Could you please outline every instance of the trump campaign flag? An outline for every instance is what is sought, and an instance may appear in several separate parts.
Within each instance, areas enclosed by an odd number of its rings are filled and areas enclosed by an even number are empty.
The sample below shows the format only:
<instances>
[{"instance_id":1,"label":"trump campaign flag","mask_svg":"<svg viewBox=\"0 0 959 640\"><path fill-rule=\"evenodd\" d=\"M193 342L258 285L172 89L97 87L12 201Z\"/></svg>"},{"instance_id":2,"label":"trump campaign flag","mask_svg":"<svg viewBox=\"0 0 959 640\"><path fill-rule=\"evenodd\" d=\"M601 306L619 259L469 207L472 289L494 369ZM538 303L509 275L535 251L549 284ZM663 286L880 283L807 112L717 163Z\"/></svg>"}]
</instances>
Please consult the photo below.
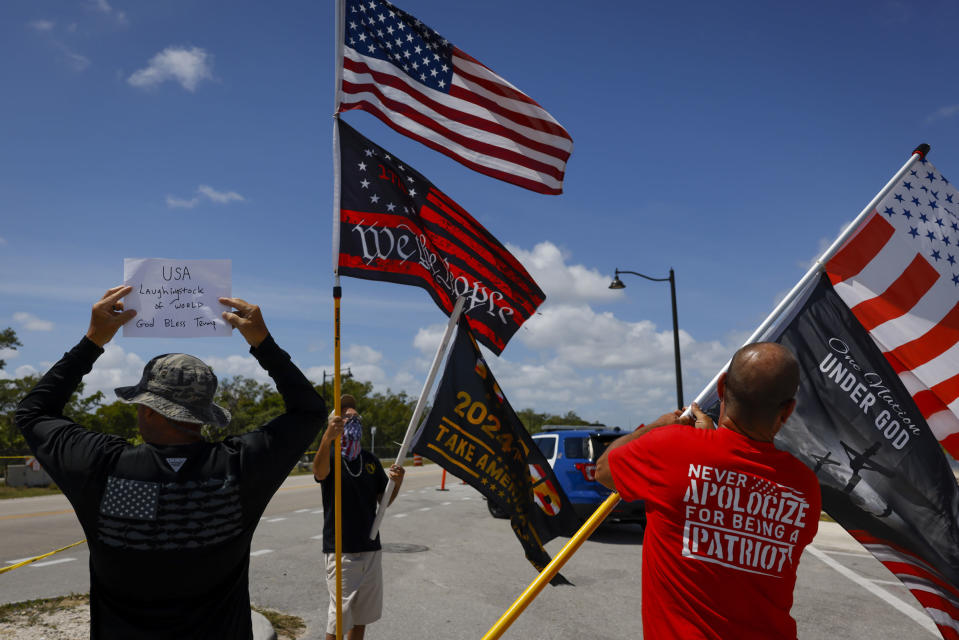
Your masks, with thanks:
<instances>
[{"instance_id":1,"label":"trump campaign flag","mask_svg":"<svg viewBox=\"0 0 959 640\"><path fill-rule=\"evenodd\" d=\"M360 108L372 114L397 131L420 142L478 172L543 194L562 193L565 166L572 149L572 140L564 128L536 102L416 18L384 0L341 0L340 50L342 62L337 97L337 112Z\"/></svg>"},{"instance_id":2,"label":"trump campaign flag","mask_svg":"<svg viewBox=\"0 0 959 640\"><path fill-rule=\"evenodd\" d=\"M533 314L545 296L525 269L509 251L468 213L415 170L338 119L341 167L340 219L337 274L418 286L426 289L439 307L449 316L457 297L466 297L464 314L480 341L498 355L522 323Z\"/></svg>"},{"instance_id":3,"label":"trump campaign flag","mask_svg":"<svg viewBox=\"0 0 959 640\"><path fill-rule=\"evenodd\" d=\"M527 558L540 572L551 560L542 545L558 535L569 535L577 529L578 521L548 462L514 412L488 367L467 325L460 322L454 344L448 356L445 371L435 396L434 404L414 442L413 451L428 458L471 485L510 516L512 529L522 545ZM557 574L552 584L566 583L565 579Z\"/></svg>"}]
</instances>

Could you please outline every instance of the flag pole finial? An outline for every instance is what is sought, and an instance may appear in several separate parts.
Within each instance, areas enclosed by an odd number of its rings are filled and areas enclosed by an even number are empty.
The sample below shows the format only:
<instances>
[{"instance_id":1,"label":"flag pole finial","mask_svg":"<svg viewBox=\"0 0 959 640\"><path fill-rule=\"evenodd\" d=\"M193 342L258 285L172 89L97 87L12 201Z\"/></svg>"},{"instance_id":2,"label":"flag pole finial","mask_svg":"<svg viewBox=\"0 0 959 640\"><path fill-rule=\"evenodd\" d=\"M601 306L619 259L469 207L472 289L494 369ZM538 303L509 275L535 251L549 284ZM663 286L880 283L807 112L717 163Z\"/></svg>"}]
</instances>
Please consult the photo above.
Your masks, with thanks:
<instances>
[{"instance_id":1,"label":"flag pole finial","mask_svg":"<svg viewBox=\"0 0 959 640\"><path fill-rule=\"evenodd\" d=\"M923 143L916 147L912 154L919 154L922 160L924 160L926 156L929 152L931 148L929 144Z\"/></svg>"}]
</instances>

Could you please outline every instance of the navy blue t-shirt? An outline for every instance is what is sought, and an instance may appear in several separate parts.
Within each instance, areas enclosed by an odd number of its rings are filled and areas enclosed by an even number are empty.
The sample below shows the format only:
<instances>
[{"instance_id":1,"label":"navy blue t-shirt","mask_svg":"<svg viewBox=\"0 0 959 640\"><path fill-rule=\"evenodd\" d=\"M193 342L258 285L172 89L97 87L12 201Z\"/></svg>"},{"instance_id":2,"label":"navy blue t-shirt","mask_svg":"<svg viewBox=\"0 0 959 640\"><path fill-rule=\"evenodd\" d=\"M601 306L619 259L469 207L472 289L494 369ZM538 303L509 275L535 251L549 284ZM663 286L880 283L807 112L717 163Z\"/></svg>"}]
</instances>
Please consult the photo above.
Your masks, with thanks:
<instances>
[{"instance_id":1,"label":"navy blue t-shirt","mask_svg":"<svg viewBox=\"0 0 959 640\"><path fill-rule=\"evenodd\" d=\"M388 478L378 458L363 448L358 458L351 462L341 459L342 503L342 552L347 553L356 553L381 549L379 533L374 540L370 540L369 533L375 518L379 496L384 492L388 482ZM331 470L325 479L320 482L324 510L323 553L331 553L335 552L334 519L334 471L332 467L333 450L331 452Z\"/></svg>"}]
</instances>

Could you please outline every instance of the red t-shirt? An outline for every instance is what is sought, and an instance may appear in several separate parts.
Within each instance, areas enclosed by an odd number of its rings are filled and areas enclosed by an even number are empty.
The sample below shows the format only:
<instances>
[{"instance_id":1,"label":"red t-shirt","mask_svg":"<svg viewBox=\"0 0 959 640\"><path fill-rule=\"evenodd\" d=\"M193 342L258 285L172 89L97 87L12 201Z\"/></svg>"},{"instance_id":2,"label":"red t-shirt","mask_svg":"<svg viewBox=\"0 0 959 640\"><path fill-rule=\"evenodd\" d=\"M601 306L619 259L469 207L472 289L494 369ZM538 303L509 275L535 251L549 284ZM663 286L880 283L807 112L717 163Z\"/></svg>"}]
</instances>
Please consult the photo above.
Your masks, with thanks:
<instances>
[{"instance_id":1,"label":"red t-shirt","mask_svg":"<svg viewBox=\"0 0 959 640\"><path fill-rule=\"evenodd\" d=\"M755 441L726 428L706 431L679 424L658 428L610 452L609 464L617 490L625 500L645 499L647 521L642 558L642 612L644 637L652 640L675 639L756 640L796 638L796 623L790 615L797 568L801 553L817 532L822 499L815 474L791 454L777 449L773 444Z\"/></svg>"}]
</instances>

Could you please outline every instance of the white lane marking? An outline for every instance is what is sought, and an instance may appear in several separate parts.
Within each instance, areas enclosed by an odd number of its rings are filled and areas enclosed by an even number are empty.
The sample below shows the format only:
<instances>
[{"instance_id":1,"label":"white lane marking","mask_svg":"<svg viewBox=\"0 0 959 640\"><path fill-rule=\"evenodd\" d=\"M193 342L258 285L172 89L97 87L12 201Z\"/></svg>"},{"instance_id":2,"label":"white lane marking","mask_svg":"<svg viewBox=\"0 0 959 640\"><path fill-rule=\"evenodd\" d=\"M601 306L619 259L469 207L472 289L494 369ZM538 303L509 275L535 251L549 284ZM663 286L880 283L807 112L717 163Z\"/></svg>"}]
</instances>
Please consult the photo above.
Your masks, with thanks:
<instances>
[{"instance_id":1,"label":"white lane marking","mask_svg":"<svg viewBox=\"0 0 959 640\"><path fill-rule=\"evenodd\" d=\"M898 581L891 580L869 579L872 583L876 584L880 584L893 586L900 587L905 589L907 588L902 582Z\"/></svg>"},{"instance_id":2,"label":"white lane marking","mask_svg":"<svg viewBox=\"0 0 959 640\"><path fill-rule=\"evenodd\" d=\"M18 559L5 561L8 564L17 564L24 561L28 560L36 556L32 556L30 557L26 557Z\"/></svg>"},{"instance_id":3,"label":"white lane marking","mask_svg":"<svg viewBox=\"0 0 959 640\"><path fill-rule=\"evenodd\" d=\"M409 514L403 513L397 513L399 514L394 514L394 516L392 517L398 518L402 518L407 516Z\"/></svg>"},{"instance_id":4,"label":"white lane marking","mask_svg":"<svg viewBox=\"0 0 959 640\"><path fill-rule=\"evenodd\" d=\"M302 509L299 509L294 511L294 513L304 513L310 511L310 509L306 508Z\"/></svg>"},{"instance_id":5,"label":"white lane marking","mask_svg":"<svg viewBox=\"0 0 959 640\"><path fill-rule=\"evenodd\" d=\"M266 521L272 523L286 520L286 518L284 517L277 517L266 520Z\"/></svg>"},{"instance_id":6,"label":"white lane marking","mask_svg":"<svg viewBox=\"0 0 959 640\"><path fill-rule=\"evenodd\" d=\"M311 511L312 514L321 515L325 512L321 509L319 510L315 510Z\"/></svg>"},{"instance_id":7,"label":"white lane marking","mask_svg":"<svg viewBox=\"0 0 959 640\"><path fill-rule=\"evenodd\" d=\"M77 560L76 558L63 558L41 562L37 562L28 566L37 567L41 567L53 565L61 563L69 562Z\"/></svg>"},{"instance_id":8,"label":"white lane marking","mask_svg":"<svg viewBox=\"0 0 959 640\"><path fill-rule=\"evenodd\" d=\"M830 555L844 555L857 557L870 558L875 558L872 554L864 552L856 552L825 549L820 550Z\"/></svg>"},{"instance_id":9,"label":"white lane marking","mask_svg":"<svg viewBox=\"0 0 959 640\"><path fill-rule=\"evenodd\" d=\"M471 500L471 497L469 496L464 496L466 497L462 497L461 500L466 501Z\"/></svg>"},{"instance_id":10,"label":"white lane marking","mask_svg":"<svg viewBox=\"0 0 959 640\"><path fill-rule=\"evenodd\" d=\"M255 551L250 553L250 557L268 554L273 552L273 550L269 549L263 549L261 550Z\"/></svg>"},{"instance_id":11,"label":"white lane marking","mask_svg":"<svg viewBox=\"0 0 959 640\"><path fill-rule=\"evenodd\" d=\"M824 552L810 545L805 548L821 561L852 581L858 584L871 593L908 616L936 637L941 637L935 624L925 613L917 610L902 600L864 578L831 558Z\"/></svg>"},{"instance_id":12,"label":"white lane marking","mask_svg":"<svg viewBox=\"0 0 959 640\"><path fill-rule=\"evenodd\" d=\"M446 501L441 503L442 506L447 506L452 504L452 502Z\"/></svg>"},{"instance_id":13,"label":"white lane marking","mask_svg":"<svg viewBox=\"0 0 959 640\"><path fill-rule=\"evenodd\" d=\"M311 539L320 540L322 540L323 536L322 534L318 534L320 535L311 536Z\"/></svg>"},{"instance_id":14,"label":"white lane marking","mask_svg":"<svg viewBox=\"0 0 959 640\"><path fill-rule=\"evenodd\" d=\"M425 507L418 509L418 511L428 511L432 508L428 507Z\"/></svg>"}]
</instances>

